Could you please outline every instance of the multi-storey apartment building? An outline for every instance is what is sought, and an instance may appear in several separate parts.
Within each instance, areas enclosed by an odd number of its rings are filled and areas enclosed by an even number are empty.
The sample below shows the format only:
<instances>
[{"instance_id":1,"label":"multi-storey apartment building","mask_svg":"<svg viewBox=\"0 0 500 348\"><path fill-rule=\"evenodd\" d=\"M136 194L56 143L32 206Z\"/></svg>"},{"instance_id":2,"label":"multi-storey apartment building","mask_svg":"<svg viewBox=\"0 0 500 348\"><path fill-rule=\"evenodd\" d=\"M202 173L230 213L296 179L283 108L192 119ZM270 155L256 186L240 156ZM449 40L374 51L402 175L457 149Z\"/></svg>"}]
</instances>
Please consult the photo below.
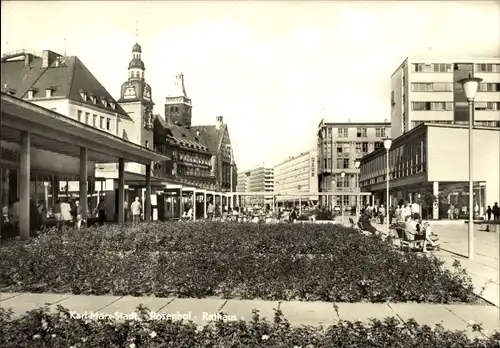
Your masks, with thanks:
<instances>
[{"instance_id":1,"label":"multi-storey apartment building","mask_svg":"<svg viewBox=\"0 0 500 348\"><path fill-rule=\"evenodd\" d=\"M422 123L459 124L468 124L468 104L461 86L457 81L468 76L478 77L483 79L475 99L475 110L474 115L475 125L486 127L500 127L500 58L481 59L477 58L463 59L442 59L409 57L396 69L391 78L391 120L392 136L397 137Z\"/></svg>"},{"instance_id":2,"label":"multi-storey apartment building","mask_svg":"<svg viewBox=\"0 0 500 348\"><path fill-rule=\"evenodd\" d=\"M272 196L274 189L274 168L270 168L265 166L260 166L256 168L244 171L238 173L238 177L237 192L269 192L270 196L246 196L241 198L241 202L247 205L252 204L272 204L273 197Z\"/></svg>"},{"instance_id":3,"label":"multi-storey apartment building","mask_svg":"<svg viewBox=\"0 0 500 348\"><path fill-rule=\"evenodd\" d=\"M287 193L297 193L301 192L306 193L318 192L318 166L317 151L313 149L312 151L304 152L296 156L290 157L274 167L274 173L275 191L279 196L276 197L276 203L298 200L298 197L286 196ZM301 200L308 201L312 201L316 203L318 199L318 195L304 195Z\"/></svg>"},{"instance_id":4,"label":"multi-storey apartment building","mask_svg":"<svg viewBox=\"0 0 500 348\"><path fill-rule=\"evenodd\" d=\"M361 122L326 123L323 119L319 125L317 137L318 137L317 149L318 159L318 180L319 192L331 192L333 197L330 201L325 195L320 200L322 205L328 205L329 207L340 206L341 200L340 192L359 192L358 178L359 170L355 168L356 161L375 150L383 147L383 138L390 136L390 123L386 121L369 123ZM344 195L344 200L342 205L345 207L356 205L356 196ZM343 171L345 174L344 178L340 177ZM335 197L335 193L340 194Z\"/></svg>"}]
</instances>

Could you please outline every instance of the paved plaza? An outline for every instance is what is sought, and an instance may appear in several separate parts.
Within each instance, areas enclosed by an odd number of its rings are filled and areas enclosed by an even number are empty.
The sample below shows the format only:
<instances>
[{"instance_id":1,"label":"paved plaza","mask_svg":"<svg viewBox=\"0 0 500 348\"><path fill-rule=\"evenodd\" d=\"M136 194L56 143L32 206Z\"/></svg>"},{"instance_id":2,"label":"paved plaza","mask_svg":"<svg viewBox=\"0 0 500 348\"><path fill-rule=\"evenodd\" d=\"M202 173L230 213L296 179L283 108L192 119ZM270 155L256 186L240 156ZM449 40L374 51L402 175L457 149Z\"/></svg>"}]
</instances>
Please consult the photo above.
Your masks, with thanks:
<instances>
[{"instance_id":1,"label":"paved plaza","mask_svg":"<svg viewBox=\"0 0 500 348\"><path fill-rule=\"evenodd\" d=\"M292 325L331 325L340 319L366 321L370 318L382 319L388 317L395 317L403 323L411 318L422 324L430 325L441 324L447 329L456 330L465 330L472 338L482 334L472 331L468 325L471 320L475 323L483 323L484 335L492 334L495 329L500 329L498 318L498 308L491 306L447 305L403 303L346 303L308 302L289 301L285 302L252 300L194 299L189 299L119 296L94 296L62 294L0 293L0 307L13 309L15 317L21 315L27 311L47 305L51 311L60 305L75 313L86 315L108 315L117 318L133 313L139 304L145 305L158 318L167 315L183 317L196 323L204 325L214 320L216 314L222 311L233 320L252 320L252 309L259 309L261 317L272 321L275 309L280 309Z\"/></svg>"},{"instance_id":2,"label":"paved plaza","mask_svg":"<svg viewBox=\"0 0 500 348\"><path fill-rule=\"evenodd\" d=\"M439 222L434 223L430 221L433 231L439 235L441 243L441 251L432 253L445 261L445 266L452 271L455 260L459 261L462 268L466 269L472 280L474 287L475 293L496 306L500 308L500 278L499 259L500 247L499 243L500 235L495 232L485 232L482 225L474 225L474 256L473 260L468 260L468 225L460 221L453 221L453 223L444 224ZM386 227L379 224L374 225L379 229L383 229Z\"/></svg>"}]
</instances>

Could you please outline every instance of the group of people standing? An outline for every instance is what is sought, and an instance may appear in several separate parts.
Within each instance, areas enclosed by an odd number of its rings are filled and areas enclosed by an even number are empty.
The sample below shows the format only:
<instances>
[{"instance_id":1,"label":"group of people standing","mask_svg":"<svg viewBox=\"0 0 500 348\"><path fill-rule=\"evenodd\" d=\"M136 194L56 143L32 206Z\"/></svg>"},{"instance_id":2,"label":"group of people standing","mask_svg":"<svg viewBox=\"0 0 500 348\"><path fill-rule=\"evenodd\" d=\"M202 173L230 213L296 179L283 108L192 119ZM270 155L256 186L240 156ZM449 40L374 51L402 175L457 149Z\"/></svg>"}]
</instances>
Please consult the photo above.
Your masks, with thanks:
<instances>
[{"instance_id":1,"label":"group of people standing","mask_svg":"<svg viewBox=\"0 0 500 348\"><path fill-rule=\"evenodd\" d=\"M362 209L362 213L366 212L370 219L376 219L380 224L384 224L386 218L390 219L389 220L389 224L392 224L394 222L402 222L406 221L406 218L415 214L420 214L420 208L419 204L415 203L407 203L403 205L391 206L387 212L386 206L385 208L383 204L379 206L375 205L369 205Z\"/></svg>"}]
</instances>

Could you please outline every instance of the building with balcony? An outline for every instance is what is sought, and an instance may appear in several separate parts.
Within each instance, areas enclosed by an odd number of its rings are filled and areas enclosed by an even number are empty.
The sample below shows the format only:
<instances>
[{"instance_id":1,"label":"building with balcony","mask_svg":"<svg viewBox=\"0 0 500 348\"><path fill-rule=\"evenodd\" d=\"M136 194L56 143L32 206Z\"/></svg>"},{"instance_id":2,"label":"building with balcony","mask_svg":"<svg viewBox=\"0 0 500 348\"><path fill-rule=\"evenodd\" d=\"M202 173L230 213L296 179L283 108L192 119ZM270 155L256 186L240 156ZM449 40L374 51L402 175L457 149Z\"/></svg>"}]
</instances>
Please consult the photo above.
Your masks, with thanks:
<instances>
[{"instance_id":1,"label":"building with balcony","mask_svg":"<svg viewBox=\"0 0 500 348\"><path fill-rule=\"evenodd\" d=\"M500 128L500 58L443 59L408 57L397 69L391 77L391 132L393 137L397 137L422 123L453 124L467 124L469 118L468 104L460 84L456 81L469 76L478 77L483 79L475 99L475 125Z\"/></svg>"},{"instance_id":2,"label":"building with balcony","mask_svg":"<svg viewBox=\"0 0 500 348\"><path fill-rule=\"evenodd\" d=\"M274 181L274 170L275 169L263 166L259 166L259 167L238 173L238 183L235 191L239 193L252 192L269 192L270 196L241 196L241 202L245 205L253 205L257 204L262 205L268 204L272 205L273 201Z\"/></svg>"},{"instance_id":3,"label":"building with balcony","mask_svg":"<svg viewBox=\"0 0 500 348\"><path fill-rule=\"evenodd\" d=\"M332 207L341 205L341 196L335 196L335 192L359 192L359 188L357 183L359 170L355 168L355 162L364 156L380 148L383 148L383 138L390 136L390 123L385 121L368 123L364 122L355 122L329 123L322 120L319 126L317 135L318 181L318 192L332 192L333 196L332 201L328 201L328 196L321 196L321 205ZM356 196L343 195L343 206L347 208L356 204ZM341 177L341 172L345 172L345 178Z\"/></svg>"},{"instance_id":4,"label":"building with balcony","mask_svg":"<svg viewBox=\"0 0 500 348\"><path fill-rule=\"evenodd\" d=\"M277 204L297 200L297 197L287 197L285 193L289 192L298 193L303 192L305 194L318 191L318 172L317 168L318 164L317 151L312 149L312 151L304 152L296 156L290 157L286 160L280 163L274 167L274 190L277 195L276 200ZM319 200L317 195L304 195L302 198L303 201L310 201L315 203Z\"/></svg>"},{"instance_id":5,"label":"building with balcony","mask_svg":"<svg viewBox=\"0 0 500 348\"><path fill-rule=\"evenodd\" d=\"M389 155L389 163L390 205L416 202L422 205L422 216L427 219L447 218L449 206L453 205L457 217L468 218L468 182L469 178L468 163L468 126L460 125L445 125L424 123L393 140ZM474 211L479 215L483 215L487 206L491 206L500 200L500 128L495 128L477 126L473 131L473 153ZM361 191L372 193L373 204L386 204L386 150L381 148L361 158L360 177Z\"/></svg>"}]
</instances>

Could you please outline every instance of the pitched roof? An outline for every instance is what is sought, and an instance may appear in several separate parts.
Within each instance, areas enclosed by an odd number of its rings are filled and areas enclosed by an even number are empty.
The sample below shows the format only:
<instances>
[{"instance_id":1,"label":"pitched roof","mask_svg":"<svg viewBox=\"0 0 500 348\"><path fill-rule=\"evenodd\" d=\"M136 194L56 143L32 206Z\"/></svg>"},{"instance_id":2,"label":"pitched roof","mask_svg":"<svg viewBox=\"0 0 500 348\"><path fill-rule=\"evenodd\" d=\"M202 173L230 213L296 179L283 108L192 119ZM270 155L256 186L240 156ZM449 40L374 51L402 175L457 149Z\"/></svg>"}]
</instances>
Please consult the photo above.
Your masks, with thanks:
<instances>
[{"instance_id":1,"label":"pitched roof","mask_svg":"<svg viewBox=\"0 0 500 348\"><path fill-rule=\"evenodd\" d=\"M56 59L52 63L48 68L42 68L42 58L38 56L33 56L30 64L26 64L24 60L12 60L2 59L1 68L1 81L2 85L7 85L9 90L13 90L12 94L20 98L26 99L29 90L34 90L39 92L33 98L45 99L45 89L49 88L53 88L52 98L65 98L105 110L109 112L115 112L119 115L130 120L130 117L96 78L87 68L77 56L65 57L58 55L60 60ZM86 101L80 92L84 92L89 96ZM90 96L94 96L97 102L93 102ZM114 102L115 108L111 107L110 102ZM107 100L107 106L102 102ZM24 56L20 53L19 57Z\"/></svg>"},{"instance_id":2,"label":"pitched roof","mask_svg":"<svg viewBox=\"0 0 500 348\"><path fill-rule=\"evenodd\" d=\"M183 127L176 125L170 125L160 116L156 114L156 117L166 132L167 140L179 145L189 148L194 149L205 152L212 152L208 145L203 140L203 138L197 136L196 129Z\"/></svg>"},{"instance_id":3,"label":"pitched roof","mask_svg":"<svg viewBox=\"0 0 500 348\"><path fill-rule=\"evenodd\" d=\"M190 128L194 130L200 132L200 137L207 145L210 150L213 154L217 154L219 152L219 148L221 141L226 129L226 125L224 124L218 130L215 125L194 126Z\"/></svg>"}]
</instances>

